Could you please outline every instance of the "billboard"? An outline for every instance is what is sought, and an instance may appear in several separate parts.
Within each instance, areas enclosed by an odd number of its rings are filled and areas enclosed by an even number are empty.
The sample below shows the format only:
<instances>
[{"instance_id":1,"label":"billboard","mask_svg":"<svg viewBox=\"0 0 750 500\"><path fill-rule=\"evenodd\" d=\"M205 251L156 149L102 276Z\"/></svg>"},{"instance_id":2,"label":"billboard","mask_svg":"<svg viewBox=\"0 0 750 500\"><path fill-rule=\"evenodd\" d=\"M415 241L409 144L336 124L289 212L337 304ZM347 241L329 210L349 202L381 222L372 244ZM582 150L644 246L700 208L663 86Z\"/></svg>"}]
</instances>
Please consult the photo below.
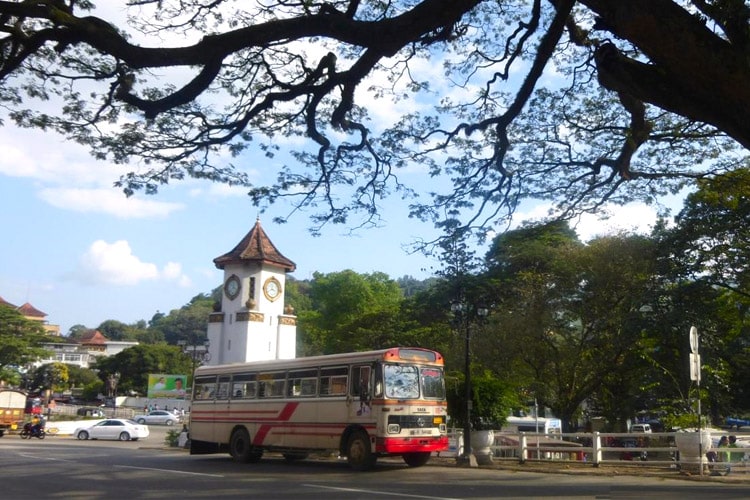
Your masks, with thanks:
<instances>
[{"instance_id":1,"label":"billboard","mask_svg":"<svg viewBox=\"0 0 750 500\"><path fill-rule=\"evenodd\" d=\"M187 391L186 385L187 375L163 374L149 374L148 378L147 397L152 398L163 398L184 399Z\"/></svg>"}]
</instances>

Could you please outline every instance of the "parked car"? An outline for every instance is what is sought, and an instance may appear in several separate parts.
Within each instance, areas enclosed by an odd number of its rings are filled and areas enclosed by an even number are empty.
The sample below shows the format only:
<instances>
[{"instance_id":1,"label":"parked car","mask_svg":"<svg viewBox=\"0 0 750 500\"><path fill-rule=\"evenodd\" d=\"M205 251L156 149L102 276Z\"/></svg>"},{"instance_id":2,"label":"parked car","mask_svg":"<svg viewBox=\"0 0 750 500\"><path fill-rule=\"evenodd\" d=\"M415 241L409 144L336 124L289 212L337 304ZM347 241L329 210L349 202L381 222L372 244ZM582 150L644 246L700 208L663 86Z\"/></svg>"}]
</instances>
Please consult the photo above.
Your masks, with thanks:
<instances>
[{"instance_id":1,"label":"parked car","mask_svg":"<svg viewBox=\"0 0 750 500\"><path fill-rule=\"evenodd\" d=\"M104 413L99 408L83 407L77 409L76 414L80 416L99 418L104 418Z\"/></svg>"},{"instance_id":2,"label":"parked car","mask_svg":"<svg viewBox=\"0 0 750 500\"><path fill-rule=\"evenodd\" d=\"M78 440L97 439L110 439L124 441L143 439L149 437L149 430L147 426L128 419L106 419L91 425L90 423L75 430L73 434Z\"/></svg>"},{"instance_id":3,"label":"parked car","mask_svg":"<svg viewBox=\"0 0 750 500\"><path fill-rule=\"evenodd\" d=\"M140 424L155 425L164 425L171 426L182 421L182 417L166 410L154 410L147 414L143 415L136 415L133 419Z\"/></svg>"},{"instance_id":4,"label":"parked car","mask_svg":"<svg viewBox=\"0 0 750 500\"><path fill-rule=\"evenodd\" d=\"M652 433L652 430L650 424L633 424L630 429L631 434L632 433Z\"/></svg>"}]
</instances>

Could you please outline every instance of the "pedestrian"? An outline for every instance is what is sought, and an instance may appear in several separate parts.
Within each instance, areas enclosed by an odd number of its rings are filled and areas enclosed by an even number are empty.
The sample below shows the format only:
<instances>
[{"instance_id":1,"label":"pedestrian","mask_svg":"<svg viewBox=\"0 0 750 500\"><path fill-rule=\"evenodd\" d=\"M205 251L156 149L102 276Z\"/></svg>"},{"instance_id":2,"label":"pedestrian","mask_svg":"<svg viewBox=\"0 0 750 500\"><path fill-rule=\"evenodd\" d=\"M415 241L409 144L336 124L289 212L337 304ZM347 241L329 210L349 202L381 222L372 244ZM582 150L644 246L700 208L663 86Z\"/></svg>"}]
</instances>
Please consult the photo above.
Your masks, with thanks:
<instances>
[{"instance_id":1,"label":"pedestrian","mask_svg":"<svg viewBox=\"0 0 750 500\"><path fill-rule=\"evenodd\" d=\"M728 436L721 436L721 437L718 443L717 448L728 448L729 444ZM718 454L718 459L723 462L729 462L729 452L724 451Z\"/></svg>"}]
</instances>

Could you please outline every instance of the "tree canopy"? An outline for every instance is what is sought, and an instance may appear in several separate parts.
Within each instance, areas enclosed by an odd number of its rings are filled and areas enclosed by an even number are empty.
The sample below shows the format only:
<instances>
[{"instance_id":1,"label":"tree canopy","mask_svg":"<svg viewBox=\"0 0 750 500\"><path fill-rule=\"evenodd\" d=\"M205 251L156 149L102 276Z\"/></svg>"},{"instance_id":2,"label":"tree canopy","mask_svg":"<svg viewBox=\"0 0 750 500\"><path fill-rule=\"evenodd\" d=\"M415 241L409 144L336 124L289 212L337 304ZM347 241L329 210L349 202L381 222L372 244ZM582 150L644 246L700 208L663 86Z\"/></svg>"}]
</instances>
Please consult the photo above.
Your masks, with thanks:
<instances>
[{"instance_id":1,"label":"tree canopy","mask_svg":"<svg viewBox=\"0 0 750 500\"><path fill-rule=\"evenodd\" d=\"M0 304L0 376L4 380L20 367L48 353L44 348L39 347L40 343L46 339L44 328L40 322L27 319L21 313L11 306Z\"/></svg>"},{"instance_id":2,"label":"tree canopy","mask_svg":"<svg viewBox=\"0 0 750 500\"><path fill-rule=\"evenodd\" d=\"M328 222L348 222L355 212L365 224L377 220L379 201L390 193L427 196L413 200L410 215L443 224L460 217L465 227L480 229L509 217L523 198L552 200L562 215L597 209L603 202L652 201L694 179L714 176L744 166L750 141L750 57L750 9L743 0L374 0L298 1L130 0L125 23L113 8L94 9L91 0L0 1L0 105L17 125L54 130L90 148L95 157L119 162L138 161L139 166L118 182L128 195L141 189L153 194L164 183L189 176L247 186L252 199L261 206L287 196L298 206L314 207L313 230ZM272 157L285 137L291 145L302 135L310 140L286 164L256 186L243 168L227 162L225 154L241 155L249 146ZM421 164L425 182L402 183L402 171ZM394 111L388 123L375 117L383 106ZM444 180L427 186L427 179Z\"/></svg>"}]
</instances>

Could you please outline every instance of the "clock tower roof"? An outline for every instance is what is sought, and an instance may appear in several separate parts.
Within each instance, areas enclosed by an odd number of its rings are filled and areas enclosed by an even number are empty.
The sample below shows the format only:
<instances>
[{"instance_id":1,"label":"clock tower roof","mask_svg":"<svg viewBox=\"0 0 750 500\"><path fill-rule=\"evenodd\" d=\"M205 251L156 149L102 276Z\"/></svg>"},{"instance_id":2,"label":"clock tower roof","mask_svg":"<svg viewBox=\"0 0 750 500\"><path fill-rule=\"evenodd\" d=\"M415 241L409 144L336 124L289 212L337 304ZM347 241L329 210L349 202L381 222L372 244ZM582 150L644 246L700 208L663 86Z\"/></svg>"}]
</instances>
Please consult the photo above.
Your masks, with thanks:
<instances>
[{"instance_id":1,"label":"clock tower roof","mask_svg":"<svg viewBox=\"0 0 750 500\"><path fill-rule=\"evenodd\" d=\"M222 269L229 264L249 261L252 262L258 262L282 268L287 272L293 272L296 268L296 264L292 261L284 256L279 251L271 241L262 227L258 218L255 225L245 237L229 252L214 259L214 263L218 269Z\"/></svg>"}]
</instances>

